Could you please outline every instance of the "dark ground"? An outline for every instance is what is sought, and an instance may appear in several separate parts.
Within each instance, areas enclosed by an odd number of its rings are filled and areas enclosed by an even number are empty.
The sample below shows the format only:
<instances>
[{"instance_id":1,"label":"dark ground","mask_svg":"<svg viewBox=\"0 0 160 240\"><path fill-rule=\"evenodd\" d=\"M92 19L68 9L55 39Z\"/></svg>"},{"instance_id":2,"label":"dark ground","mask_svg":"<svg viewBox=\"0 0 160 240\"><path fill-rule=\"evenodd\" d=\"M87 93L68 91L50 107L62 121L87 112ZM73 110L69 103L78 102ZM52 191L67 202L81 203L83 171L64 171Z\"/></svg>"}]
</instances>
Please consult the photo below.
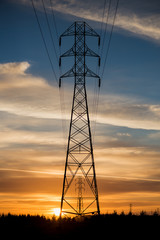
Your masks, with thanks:
<instances>
[{"instance_id":1,"label":"dark ground","mask_svg":"<svg viewBox=\"0 0 160 240\"><path fill-rule=\"evenodd\" d=\"M160 215L157 214L149 215L142 214L138 216L130 214L128 215L107 214L98 216L93 216L82 218L67 218L57 219L54 217L51 219L47 219L42 216L19 215L19 216L9 214L7 215L0 215L0 232L2 237L0 239L36 239L34 240L42 239L46 240L51 239L92 239L111 239L143 239L159 239L160 221Z\"/></svg>"}]
</instances>

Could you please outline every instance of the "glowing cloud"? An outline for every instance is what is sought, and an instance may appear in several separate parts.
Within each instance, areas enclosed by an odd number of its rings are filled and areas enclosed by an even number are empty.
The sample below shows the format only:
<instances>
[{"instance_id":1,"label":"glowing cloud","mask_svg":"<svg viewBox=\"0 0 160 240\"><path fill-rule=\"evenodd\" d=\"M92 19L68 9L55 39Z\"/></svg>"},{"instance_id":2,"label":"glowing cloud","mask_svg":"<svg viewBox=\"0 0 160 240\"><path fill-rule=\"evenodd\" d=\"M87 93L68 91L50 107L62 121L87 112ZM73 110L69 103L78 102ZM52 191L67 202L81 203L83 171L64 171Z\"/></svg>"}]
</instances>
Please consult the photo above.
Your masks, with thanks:
<instances>
[{"instance_id":1,"label":"glowing cloud","mask_svg":"<svg viewBox=\"0 0 160 240\"><path fill-rule=\"evenodd\" d=\"M70 115L70 111L67 112L67 115L62 116L60 104L60 99L58 87L50 86L45 79L31 75L26 72L31 65L27 62L21 62L19 63L12 63L0 64L0 107L1 111L5 111L16 115L34 117L44 119L60 119L62 118L69 119ZM140 100L127 97L119 95L107 94L109 95L101 95L100 100L99 109L99 113L97 117L97 122L105 124L109 124L117 126L125 126L131 128L149 129L160 130L160 124L159 126L160 116L159 111L160 105L155 105L145 104ZM72 94L70 89L65 89L66 100L65 103L69 110L70 108L70 101L72 98ZM93 93L91 92L88 94L93 95ZM11 74L13 71L14 75Z\"/></svg>"},{"instance_id":2,"label":"glowing cloud","mask_svg":"<svg viewBox=\"0 0 160 240\"><path fill-rule=\"evenodd\" d=\"M25 75L25 72L30 66L31 65L27 62L10 62L12 63L8 63L0 64L0 73L1 75L4 74L12 75L15 74Z\"/></svg>"}]
</instances>

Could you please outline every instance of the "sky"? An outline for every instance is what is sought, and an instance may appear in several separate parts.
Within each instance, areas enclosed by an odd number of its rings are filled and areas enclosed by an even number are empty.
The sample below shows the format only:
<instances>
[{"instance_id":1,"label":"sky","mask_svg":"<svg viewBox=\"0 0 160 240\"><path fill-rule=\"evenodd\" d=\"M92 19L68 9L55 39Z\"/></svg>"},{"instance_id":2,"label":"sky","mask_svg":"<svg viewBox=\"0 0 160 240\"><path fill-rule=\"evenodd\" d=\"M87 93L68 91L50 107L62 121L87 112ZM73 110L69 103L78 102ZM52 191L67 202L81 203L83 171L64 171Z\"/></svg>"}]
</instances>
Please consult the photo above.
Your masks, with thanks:
<instances>
[{"instance_id":1,"label":"sky","mask_svg":"<svg viewBox=\"0 0 160 240\"><path fill-rule=\"evenodd\" d=\"M102 213L117 211L129 212L129 205L132 204L133 212L138 213L143 210L150 212L159 208L160 204L160 93L160 86L160 2L156 0L144 0L138 1L120 0L107 60L104 71L99 97L98 112L94 111L94 101L98 99L98 89L96 80L88 80L87 89L94 148L95 161L100 205L100 209ZM54 209L60 207L69 123L73 90L73 80L63 80L62 89L59 89L49 61L31 3L27 0L0 0L0 125L0 213L27 214L41 214L50 216L54 213ZM57 29L57 34L53 21L49 0L44 0L50 24L52 28L56 52L59 56L58 36L75 21L80 20L86 21L103 38L105 30L105 24L101 25L104 5L104 0L61 0L52 0ZM41 0L36 0L35 4L57 79L61 74L48 30ZM113 20L113 15L117 0L113 0L108 21L107 32L103 52L100 48L101 60L101 67L99 71L101 76L106 53L108 40ZM71 40L62 41L62 52L71 47ZM98 52L97 41L90 43L93 50ZM72 59L65 63L66 69L72 65ZM96 63L91 63L92 70L97 71ZM62 63L62 72L65 72L65 68ZM108 18L105 10L104 19Z\"/></svg>"}]
</instances>

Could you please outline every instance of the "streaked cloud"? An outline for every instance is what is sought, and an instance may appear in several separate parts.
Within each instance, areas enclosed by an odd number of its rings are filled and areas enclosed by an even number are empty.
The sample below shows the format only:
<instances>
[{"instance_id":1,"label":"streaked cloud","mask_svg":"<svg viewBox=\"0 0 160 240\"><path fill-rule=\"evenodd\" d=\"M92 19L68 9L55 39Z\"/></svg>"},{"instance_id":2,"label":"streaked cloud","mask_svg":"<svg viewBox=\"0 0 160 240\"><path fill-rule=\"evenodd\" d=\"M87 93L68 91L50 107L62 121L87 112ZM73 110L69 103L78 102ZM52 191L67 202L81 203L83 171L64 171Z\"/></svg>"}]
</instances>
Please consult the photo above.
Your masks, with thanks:
<instances>
[{"instance_id":1,"label":"streaked cloud","mask_svg":"<svg viewBox=\"0 0 160 240\"><path fill-rule=\"evenodd\" d=\"M160 17L157 13L157 15L151 15L142 17L133 13L129 16L125 16L120 14L117 16L117 22L116 26L133 33L142 37L145 37L149 39L157 40L157 44L159 42L160 38L160 27L158 24L160 21Z\"/></svg>"},{"instance_id":2,"label":"streaked cloud","mask_svg":"<svg viewBox=\"0 0 160 240\"><path fill-rule=\"evenodd\" d=\"M58 177L58 178L54 175L43 175L39 176L39 175L34 176L32 172L23 174L17 172L15 176L11 173L6 171L2 178L0 180L0 194L1 200L0 207L0 211L7 214L9 210L13 213L17 213L16 207L18 203L19 209L19 213L27 214L29 208L31 214L43 214L48 215L52 214L51 209L55 207L60 207L60 200L61 198L59 189L61 189L62 183L62 178ZM142 209L142 207L146 209L154 210L157 206L159 202L159 192L160 182L145 180L132 179L110 178L101 178L103 177L97 179L99 188L100 195L100 199L101 211L106 211L106 203L107 205L107 211L113 212L113 209L120 211L124 210L127 211L129 205L131 202L134 206L134 212Z\"/></svg>"},{"instance_id":3,"label":"streaked cloud","mask_svg":"<svg viewBox=\"0 0 160 240\"><path fill-rule=\"evenodd\" d=\"M66 114L68 115L62 115L60 104L60 99L58 87L50 86L45 79L32 75L26 72L30 66L30 64L26 62L21 62L19 63L12 63L0 64L0 67L2 71L0 74L0 106L1 111L22 116L29 117L33 117L45 119L59 119L63 118L68 119L70 118L70 110ZM156 130L160 130L159 122L160 120L160 115L159 113L160 105L145 104L140 100L129 97L118 95L109 94L107 95L101 95L100 100L99 108L99 112L97 118L97 122L102 123L109 124L117 126L125 126L131 128L152 129ZM66 89L65 92L66 102L65 100L66 107L70 109L72 97L71 89ZM90 92L91 97L94 94ZM12 75L12 71L14 74Z\"/></svg>"},{"instance_id":4,"label":"streaked cloud","mask_svg":"<svg viewBox=\"0 0 160 240\"><path fill-rule=\"evenodd\" d=\"M160 105L145 104L140 100L124 96L112 95L108 94L110 95L103 95L101 98L101 103L99 107L99 114L98 121L102 123L110 124L120 126L125 126L131 128L149 129L160 130L159 124L160 118L159 111Z\"/></svg>"},{"instance_id":5,"label":"streaked cloud","mask_svg":"<svg viewBox=\"0 0 160 240\"><path fill-rule=\"evenodd\" d=\"M2 111L6 111L12 113L24 116L31 116L45 118L55 118L59 117L60 113L60 107L58 106L59 102L58 103L59 95L58 88L52 87L46 82L44 78L34 76L25 72L29 68L30 64L25 62L19 62L17 63L10 63L0 64L0 67L2 71L2 75L0 72L0 100L1 98L0 108ZM53 110L53 107L55 111L57 109L56 114ZM12 76L12 72L14 73ZM56 103L55 101L56 98Z\"/></svg>"},{"instance_id":6,"label":"streaked cloud","mask_svg":"<svg viewBox=\"0 0 160 240\"><path fill-rule=\"evenodd\" d=\"M115 26L119 28L134 34L138 36L147 38L152 40L156 40L159 44L160 36L160 24L159 26L160 18L159 14L157 11L157 7L159 2L155 0L151 2L147 0L147 1L144 0L140 2L138 1L130 1L120 0ZM84 19L100 22L102 21L102 16L104 1L88 0L89 1L81 0L71 0L63 1L53 0L53 9L61 13L73 15L77 19L78 17ZM116 1L112 1L111 10L109 19L108 23L112 25L114 11L115 9ZM40 11L42 6L40 1L35 1L35 4ZM24 4L28 4L28 1L24 0L18 0ZM50 4L46 2L46 7L50 8ZM145 9L145 15L143 10ZM106 13L107 15L107 10Z\"/></svg>"}]
</instances>

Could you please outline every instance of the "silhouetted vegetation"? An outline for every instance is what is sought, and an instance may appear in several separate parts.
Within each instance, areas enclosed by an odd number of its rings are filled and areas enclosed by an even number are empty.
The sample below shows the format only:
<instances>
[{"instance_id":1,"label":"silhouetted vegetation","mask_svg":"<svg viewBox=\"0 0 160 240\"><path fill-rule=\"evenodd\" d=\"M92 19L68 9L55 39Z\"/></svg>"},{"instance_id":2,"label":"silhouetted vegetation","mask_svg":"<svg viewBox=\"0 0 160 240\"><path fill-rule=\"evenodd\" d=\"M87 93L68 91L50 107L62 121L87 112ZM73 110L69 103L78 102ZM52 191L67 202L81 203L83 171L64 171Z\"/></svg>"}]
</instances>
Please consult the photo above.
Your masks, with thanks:
<instances>
[{"instance_id":1,"label":"silhouetted vegetation","mask_svg":"<svg viewBox=\"0 0 160 240\"><path fill-rule=\"evenodd\" d=\"M52 219L48 219L43 216L19 215L20 216L8 214L8 215L0 215L0 226L1 236L3 236L3 239L36 239L34 240L43 239L45 240L50 239L98 239L118 239L122 237L124 239L143 239L151 237L151 239L156 239L159 234L160 220L160 216L156 212L152 215L147 215L144 211L139 215L130 214L126 215L123 213L119 215L115 212L112 214L97 215L79 218L68 218L56 219L54 216Z\"/></svg>"}]
</instances>

